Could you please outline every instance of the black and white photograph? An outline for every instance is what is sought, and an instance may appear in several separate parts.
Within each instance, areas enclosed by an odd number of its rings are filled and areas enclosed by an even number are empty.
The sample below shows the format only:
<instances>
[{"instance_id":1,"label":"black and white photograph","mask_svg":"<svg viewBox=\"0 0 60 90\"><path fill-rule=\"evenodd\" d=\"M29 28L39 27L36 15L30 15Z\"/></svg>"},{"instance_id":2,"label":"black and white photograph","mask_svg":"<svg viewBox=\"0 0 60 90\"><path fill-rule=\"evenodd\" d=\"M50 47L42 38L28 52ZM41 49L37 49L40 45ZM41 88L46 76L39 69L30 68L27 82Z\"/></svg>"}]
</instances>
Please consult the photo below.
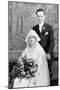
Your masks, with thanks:
<instances>
[{"instance_id":1,"label":"black and white photograph","mask_svg":"<svg viewBox=\"0 0 60 90\"><path fill-rule=\"evenodd\" d=\"M43 3L30 2L14 1L8 1L8 88L11 89L28 88L43 87L58 86L59 84L59 72L58 65L59 67L58 61L59 63L58 56L59 54L58 49L59 37L58 39L59 33L59 4Z\"/></svg>"}]
</instances>

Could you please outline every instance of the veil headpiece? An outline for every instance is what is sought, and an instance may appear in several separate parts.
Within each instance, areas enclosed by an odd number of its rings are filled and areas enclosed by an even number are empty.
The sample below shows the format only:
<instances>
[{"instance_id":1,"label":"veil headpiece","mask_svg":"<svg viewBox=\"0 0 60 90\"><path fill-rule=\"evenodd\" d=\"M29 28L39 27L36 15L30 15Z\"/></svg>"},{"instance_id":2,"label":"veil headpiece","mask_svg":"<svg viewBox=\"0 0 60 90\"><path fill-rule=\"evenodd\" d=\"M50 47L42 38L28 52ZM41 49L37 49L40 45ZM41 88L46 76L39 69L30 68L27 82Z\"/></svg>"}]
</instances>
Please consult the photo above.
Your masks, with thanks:
<instances>
[{"instance_id":1,"label":"veil headpiece","mask_svg":"<svg viewBox=\"0 0 60 90\"><path fill-rule=\"evenodd\" d=\"M35 31L31 29L27 35L25 40L27 43L28 45L28 38L31 36L35 36L37 41L38 41L42 40L40 38Z\"/></svg>"}]
</instances>

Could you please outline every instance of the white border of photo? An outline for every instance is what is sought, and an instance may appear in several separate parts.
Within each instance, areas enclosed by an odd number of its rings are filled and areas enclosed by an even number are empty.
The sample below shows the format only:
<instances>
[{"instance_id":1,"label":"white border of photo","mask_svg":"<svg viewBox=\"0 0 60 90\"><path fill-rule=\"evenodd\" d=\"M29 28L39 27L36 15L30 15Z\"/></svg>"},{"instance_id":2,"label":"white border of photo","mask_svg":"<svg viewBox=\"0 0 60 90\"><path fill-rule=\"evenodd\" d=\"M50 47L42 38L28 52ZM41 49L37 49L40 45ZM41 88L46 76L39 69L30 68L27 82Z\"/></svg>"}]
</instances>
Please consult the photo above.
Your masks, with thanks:
<instances>
[{"instance_id":1,"label":"white border of photo","mask_svg":"<svg viewBox=\"0 0 60 90\"><path fill-rule=\"evenodd\" d=\"M0 43L0 88L1 90L5 90L8 89L8 5L8 0L4 0L0 0L0 40L1 38ZM23 2L21 1L26 2L42 3L46 3L55 4L59 4L59 10L60 8L60 0L16 0L16 1L20 1ZM54 90L59 89L59 86L50 87L52 86L48 87L44 87L36 88L24 88L27 90L29 89L34 90L38 89L39 90L40 88L44 90L48 90L49 88L49 90L54 89ZM60 16L60 11L59 13L59 18ZM12 1L12 0L9 0L10 1ZM60 47L59 50L60 52ZM15 0L13 0L13 1L15 1ZM60 18L59 19L60 21ZM60 24L59 25L60 27ZM60 58L60 55L59 56Z\"/></svg>"}]
</instances>

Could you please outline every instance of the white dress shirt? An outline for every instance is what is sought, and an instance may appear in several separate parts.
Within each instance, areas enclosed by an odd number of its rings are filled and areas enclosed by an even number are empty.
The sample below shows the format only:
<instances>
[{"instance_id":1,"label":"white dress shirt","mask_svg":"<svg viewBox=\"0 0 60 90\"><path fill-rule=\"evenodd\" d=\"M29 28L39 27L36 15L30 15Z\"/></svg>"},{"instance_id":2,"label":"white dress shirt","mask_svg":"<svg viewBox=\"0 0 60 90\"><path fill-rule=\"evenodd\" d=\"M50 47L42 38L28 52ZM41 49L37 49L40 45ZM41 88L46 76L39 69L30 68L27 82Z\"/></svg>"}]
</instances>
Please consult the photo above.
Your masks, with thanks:
<instances>
[{"instance_id":1,"label":"white dress shirt","mask_svg":"<svg viewBox=\"0 0 60 90\"><path fill-rule=\"evenodd\" d=\"M39 28L40 32L42 32L42 28L44 23L43 21L40 25L39 23Z\"/></svg>"}]
</instances>

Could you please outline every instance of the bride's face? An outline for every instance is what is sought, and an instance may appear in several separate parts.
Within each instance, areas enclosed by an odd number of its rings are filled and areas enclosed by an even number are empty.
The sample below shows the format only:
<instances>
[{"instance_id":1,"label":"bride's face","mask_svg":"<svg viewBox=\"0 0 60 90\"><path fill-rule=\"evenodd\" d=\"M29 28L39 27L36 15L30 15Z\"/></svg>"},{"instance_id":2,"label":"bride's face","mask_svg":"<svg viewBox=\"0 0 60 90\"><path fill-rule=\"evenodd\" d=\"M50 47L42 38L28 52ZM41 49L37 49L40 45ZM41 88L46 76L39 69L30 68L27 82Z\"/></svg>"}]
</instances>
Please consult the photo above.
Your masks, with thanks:
<instances>
[{"instance_id":1,"label":"bride's face","mask_svg":"<svg viewBox=\"0 0 60 90\"><path fill-rule=\"evenodd\" d=\"M34 45L36 43L36 39L35 36L31 36L28 38L28 42L30 45Z\"/></svg>"}]
</instances>

